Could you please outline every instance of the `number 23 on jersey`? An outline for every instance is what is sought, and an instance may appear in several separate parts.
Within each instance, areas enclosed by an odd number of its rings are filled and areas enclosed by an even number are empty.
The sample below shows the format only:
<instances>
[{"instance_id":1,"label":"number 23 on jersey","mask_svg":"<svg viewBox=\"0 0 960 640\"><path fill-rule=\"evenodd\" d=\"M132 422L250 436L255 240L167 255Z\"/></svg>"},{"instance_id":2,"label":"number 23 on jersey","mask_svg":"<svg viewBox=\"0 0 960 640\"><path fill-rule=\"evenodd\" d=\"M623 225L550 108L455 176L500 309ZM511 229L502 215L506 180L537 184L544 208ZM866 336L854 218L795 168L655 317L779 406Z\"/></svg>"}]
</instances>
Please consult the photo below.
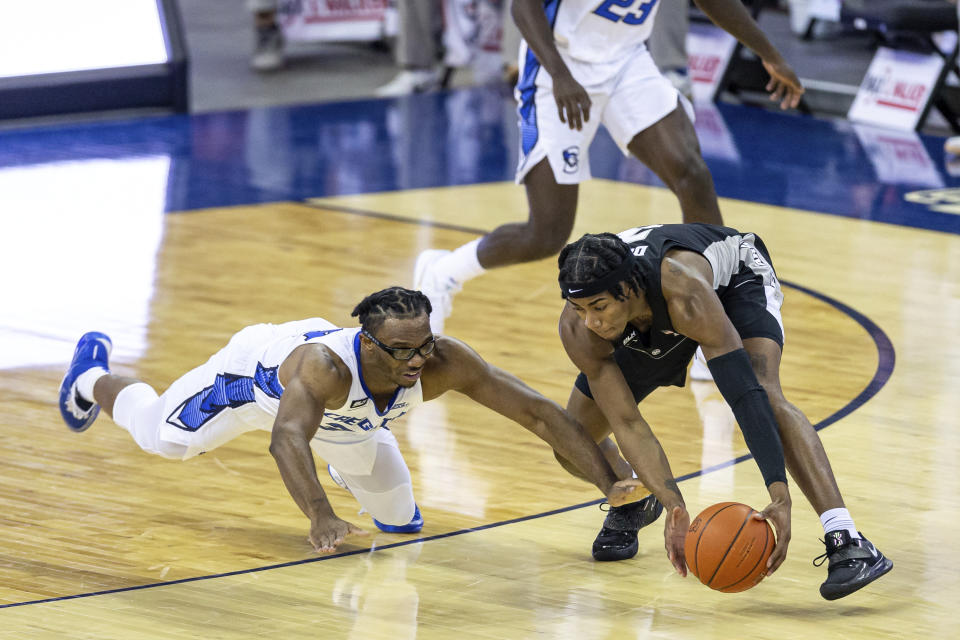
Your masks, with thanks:
<instances>
[{"instance_id":1,"label":"number 23 on jersey","mask_svg":"<svg viewBox=\"0 0 960 640\"><path fill-rule=\"evenodd\" d=\"M636 0L604 0L592 13L614 22L622 22L628 25L639 25L645 22L658 0L650 0L645 2ZM628 10L622 14L612 9L615 7ZM635 10L629 10L635 7Z\"/></svg>"}]
</instances>

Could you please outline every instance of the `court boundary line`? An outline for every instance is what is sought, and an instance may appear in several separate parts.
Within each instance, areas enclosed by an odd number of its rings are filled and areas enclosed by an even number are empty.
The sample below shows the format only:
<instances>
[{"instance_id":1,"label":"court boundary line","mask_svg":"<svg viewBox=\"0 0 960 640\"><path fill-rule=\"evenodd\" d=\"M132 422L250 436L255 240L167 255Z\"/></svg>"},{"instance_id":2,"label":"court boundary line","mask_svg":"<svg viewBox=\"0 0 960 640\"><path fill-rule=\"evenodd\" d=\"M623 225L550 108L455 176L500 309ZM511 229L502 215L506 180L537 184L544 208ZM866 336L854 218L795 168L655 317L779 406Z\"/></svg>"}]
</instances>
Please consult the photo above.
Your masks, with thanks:
<instances>
[{"instance_id":1,"label":"court boundary line","mask_svg":"<svg viewBox=\"0 0 960 640\"><path fill-rule=\"evenodd\" d=\"M309 199L298 203L313 209L326 210L360 216L419 226L425 226L468 233L478 235L485 235L489 230L431 220L425 220L398 215L339 205L334 205Z\"/></svg>"},{"instance_id":2,"label":"court boundary line","mask_svg":"<svg viewBox=\"0 0 960 640\"><path fill-rule=\"evenodd\" d=\"M601 498L569 506L478 526L394 543L264 566L161 582L5 604L0 605L0 609L42 604L163 587L242 575L326 561L454 537L559 514L599 504L606 500ZM884 387L894 371L896 356L892 342L883 330L868 317L836 299L790 281L780 280L781 284L806 294L835 308L855 321L864 329L873 341L878 353L878 364L873 376L865 388L845 405L813 426L817 432L847 416L865 404ZM341 206L304 202L309 207L423 226L429 226L483 235L488 231L463 226L416 219ZM679 483L753 459L752 454L745 454L736 458L674 478Z\"/></svg>"}]
</instances>

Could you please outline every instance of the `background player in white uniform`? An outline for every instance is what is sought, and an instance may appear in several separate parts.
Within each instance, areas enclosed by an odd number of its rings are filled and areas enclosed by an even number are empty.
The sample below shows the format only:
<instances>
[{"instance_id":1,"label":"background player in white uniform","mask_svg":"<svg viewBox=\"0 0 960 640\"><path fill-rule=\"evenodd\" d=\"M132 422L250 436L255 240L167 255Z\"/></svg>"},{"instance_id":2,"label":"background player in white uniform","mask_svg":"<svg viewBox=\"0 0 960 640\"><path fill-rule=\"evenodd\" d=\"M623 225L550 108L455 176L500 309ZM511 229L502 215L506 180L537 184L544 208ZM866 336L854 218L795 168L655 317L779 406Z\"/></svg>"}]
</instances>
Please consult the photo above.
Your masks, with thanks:
<instances>
[{"instance_id":1,"label":"background player in white uniform","mask_svg":"<svg viewBox=\"0 0 960 640\"><path fill-rule=\"evenodd\" d=\"M516 92L519 103L521 154L516 180L526 186L530 214L526 222L506 224L454 251L428 250L419 256L414 275L414 287L429 295L434 310L430 320L434 330L440 332L452 305L452 298L465 281L491 268L545 258L558 252L569 238L576 212L579 182L591 178L588 149L600 123L604 124L625 154L632 154L650 167L679 198L684 222L722 223L712 178L705 163L691 122L691 106L659 72L645 46L660 2L683 2L687 0L513 0L512 14L525 40L520 51L520 78ZM767 88L783 108L796 107L804 90L796 76L750 16L740 0L697 0L697 4L713 21L758 54L771 77Z\"/></svg>"},{"instance_id":2,"label":"background player in white uniform","mask_svg":"<svg viewBox=\"0 0 960 640\"><path fill-rule=\"evenodd\" d=\"M335 516L318 479L310 447L335 468L343 482L381 529L388 531L417 531L422 525L413 495L410 475L389 426L413 407L453 389L528 428L574 463L617 505L638 498L632 493L643 489L637 481L619 482L601 452L580 426L556 404L537 393L515 377L491 365L461 341L431 334L429 323L430 302L422 293L396 287L369 295L352 312L360 318L361 328L339 328L324 320L314 319L276 325L264 324L244 328L205 363L176 380L162 396L140 380L110 374L108 359L111 343L106 335L92 331L81 338L60 390L60 411L69 428L82 432L94 422L101 406L145 451L180 460L208 451L252 429L272 430L270 449L289 492L311 523L309 540L317 551L333 551L349 533L364 533L360 528Z\"/></svg>"}]
</instances>

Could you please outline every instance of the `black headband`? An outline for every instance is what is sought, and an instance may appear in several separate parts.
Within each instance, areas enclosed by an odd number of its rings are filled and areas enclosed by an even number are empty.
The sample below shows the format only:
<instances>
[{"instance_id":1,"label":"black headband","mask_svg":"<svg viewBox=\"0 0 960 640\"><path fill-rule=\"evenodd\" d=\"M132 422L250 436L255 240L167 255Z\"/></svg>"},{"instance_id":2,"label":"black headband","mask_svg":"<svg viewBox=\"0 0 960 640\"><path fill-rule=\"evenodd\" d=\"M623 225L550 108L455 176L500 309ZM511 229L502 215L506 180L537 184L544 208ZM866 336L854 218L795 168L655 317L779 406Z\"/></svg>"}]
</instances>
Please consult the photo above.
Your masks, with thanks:
<instances>
[{"instance_id":1,"label":"black headband","mask_svg":"<svg viewBox=\"0 0 960 640\"><path fill-rule=\"evenodd\" d=\"M636 262L632 254L628 254L618 267L608 274L598 279L587 282L566 282L558 279L563 299L573 297L580 298L592 296L613 290L614 292L620 283L633 277L633 268Z\"/></svg>"}]
</instances>

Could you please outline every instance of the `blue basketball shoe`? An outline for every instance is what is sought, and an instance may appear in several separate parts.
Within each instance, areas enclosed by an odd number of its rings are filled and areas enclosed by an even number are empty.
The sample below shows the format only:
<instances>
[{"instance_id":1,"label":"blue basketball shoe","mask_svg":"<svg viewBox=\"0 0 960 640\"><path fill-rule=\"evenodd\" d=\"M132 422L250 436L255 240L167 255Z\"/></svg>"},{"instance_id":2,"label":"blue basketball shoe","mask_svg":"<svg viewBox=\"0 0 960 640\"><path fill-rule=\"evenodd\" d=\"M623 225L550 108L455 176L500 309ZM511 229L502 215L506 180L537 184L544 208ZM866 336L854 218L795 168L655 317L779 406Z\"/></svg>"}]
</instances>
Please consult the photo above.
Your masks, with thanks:
<instances>
[{"instance_id":1,"label":"blue basketball shoe","mask_svg":"<svg viewBox=\"0 0 960 640\"><path fill-rule=\"evenodd\" d=\"M389 533L416 533L422 530L424 523L422 516L417 505L415 505L415 511L410 522L404 525L390 525L382 523L375 519L372 520L381 531Z\"/></svg>"},{"instance_id":2,"label":"blue basketball shoe","mask_svg":"<svg viewBox=\"0 0 960 640\"><path fill-rule=\"evenodd\" d=\"M390 525L382 523L373 518L375 524L381 531L389 533L416 533L422 530L424 523L422 516L417 505L415 505L415 511L410 522L404 525ZM328 464L327 469L332 480L339 486L352 494L352 493L341 476L332 465Z\"/></svg>"},{"instance_id":3,"label":"blue basketball shoe","mask_svg":"<svg viewBox=\"0 0 960 640\"><path fill-rule=\"evenodd\" d=\"M59 395L59 404L61 415L68 428L76 432L83 432L94 422L100 411L100 406L82 398L76 389L77 378L83 373L94 367L101 367L109 371L109 355L112 349L112 342L108 336L99 332L88 332L82 336L78 342L72 361L60 386Z\"/></svg>"}]
</instances>

